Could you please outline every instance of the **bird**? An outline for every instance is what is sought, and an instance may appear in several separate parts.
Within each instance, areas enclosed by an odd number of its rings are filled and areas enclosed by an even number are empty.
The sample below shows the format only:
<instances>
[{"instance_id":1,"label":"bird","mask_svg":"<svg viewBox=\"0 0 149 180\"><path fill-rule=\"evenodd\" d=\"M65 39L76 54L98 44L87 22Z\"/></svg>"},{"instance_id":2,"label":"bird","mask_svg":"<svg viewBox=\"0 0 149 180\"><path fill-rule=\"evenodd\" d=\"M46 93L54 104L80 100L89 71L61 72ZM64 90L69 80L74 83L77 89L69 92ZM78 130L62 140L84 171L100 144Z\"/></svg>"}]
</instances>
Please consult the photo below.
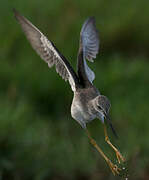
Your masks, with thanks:
<instances>
[{"instance_id":1,"label":"bird","mask_svg":"<svg viewBox=\"0 0 149 180\"><path fill-rule=\"evenodd\" d=\"M32 47L41 58L48 64L49 68L55 66L56 72L66 81L68 81L73 92L73 98L71 106L71 115L73 119L77 121L86 132L89 139L91 143L97 150L105 160L109 166L111 170L114 175L118 175L120 173L121 169L108 158L96 142L92 137L88 129L87 128L87 124L97 118L101 121L104 126L105 141L110 145L116 154L117 159L119 163L124 162L125 159L119 151L111 142L108 136L106 127L105 122L109 124L112 129L113 133L117 136L116 132L113 127L109 116L109 112L111 104L108 98L100 93L98 89L93 85L93 81L95 78L95 74L89 67L86 60L93 63L95 58L98 53L100 44L98 31L96 27L95 18L91 17L87 18L83 24L80 34L79 48L78 52L77 61L77 72L75 72L69 62L61 53L57 48L52 41L48 40L48 38L36 27L27 19L23 16L15 9L13 9L14 15L16 19L21 26L21 27Z\"/></svg>"}]
</instances>

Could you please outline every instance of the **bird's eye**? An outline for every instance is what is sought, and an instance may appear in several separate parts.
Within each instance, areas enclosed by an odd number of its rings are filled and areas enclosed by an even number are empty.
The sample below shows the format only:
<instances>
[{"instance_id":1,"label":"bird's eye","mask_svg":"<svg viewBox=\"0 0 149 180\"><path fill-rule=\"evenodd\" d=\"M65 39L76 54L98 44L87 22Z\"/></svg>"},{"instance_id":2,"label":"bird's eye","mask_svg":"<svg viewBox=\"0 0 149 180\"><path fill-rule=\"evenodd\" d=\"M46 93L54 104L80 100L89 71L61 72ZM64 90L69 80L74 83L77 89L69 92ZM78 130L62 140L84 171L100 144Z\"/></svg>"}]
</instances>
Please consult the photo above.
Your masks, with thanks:
<instances>
[{"instance_id":1,"label":"bird's eye","mask_svg":"<svg viewBox=\"0 0 149 180\"><path fill-rule=\"evenodd\" d=\"M101 110L102 110L101 106L98 106L98 109Z\"/></svg>"}]
</instances>

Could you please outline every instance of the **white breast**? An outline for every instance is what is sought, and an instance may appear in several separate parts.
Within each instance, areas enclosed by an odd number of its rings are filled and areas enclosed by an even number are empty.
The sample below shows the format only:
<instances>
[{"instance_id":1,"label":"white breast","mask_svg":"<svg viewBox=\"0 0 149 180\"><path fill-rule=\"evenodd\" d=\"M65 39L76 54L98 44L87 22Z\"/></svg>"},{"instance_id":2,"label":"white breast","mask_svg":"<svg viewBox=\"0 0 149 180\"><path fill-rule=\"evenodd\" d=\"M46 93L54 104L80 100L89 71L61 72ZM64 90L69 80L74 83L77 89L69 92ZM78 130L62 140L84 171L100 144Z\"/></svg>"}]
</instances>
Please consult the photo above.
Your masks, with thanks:
<instances>
[{"instance_id":1,"label":"white breast","mask_svg":"<svg viewBox=\"0 0 149 180\"><path fill-rule=\"evenodd\" d=\"M71 114L74 119L84 128L86 128L86 123L90 122L91 121L96 118L96 115L92 114L89 113L88 109L83 107L80 103L77 103L73 101L72 105L71 106Z\"/></svg>"}]
</instances>

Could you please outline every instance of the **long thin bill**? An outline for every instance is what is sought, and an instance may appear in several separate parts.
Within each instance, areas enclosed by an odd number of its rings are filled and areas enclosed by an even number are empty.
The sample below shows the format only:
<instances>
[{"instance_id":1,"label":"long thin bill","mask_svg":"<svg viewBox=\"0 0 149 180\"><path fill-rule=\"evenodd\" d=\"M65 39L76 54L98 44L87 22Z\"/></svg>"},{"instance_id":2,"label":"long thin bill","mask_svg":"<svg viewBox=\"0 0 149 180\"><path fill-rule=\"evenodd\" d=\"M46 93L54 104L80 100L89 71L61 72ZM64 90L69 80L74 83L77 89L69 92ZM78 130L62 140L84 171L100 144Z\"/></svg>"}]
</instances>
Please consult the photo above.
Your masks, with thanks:
<instances>
[{"instance_id":1,"label":"long thin bill","mask_svg":"<svg viewBox=\"0 0 149 180\"><path fill-rule=\"evenodd\" d=\"M118 136L113 126L109 116L107 115L105 115L106 120L110 126L112 130L112 131L116 138L118 138Z\"/></svg>"}]
</instances>

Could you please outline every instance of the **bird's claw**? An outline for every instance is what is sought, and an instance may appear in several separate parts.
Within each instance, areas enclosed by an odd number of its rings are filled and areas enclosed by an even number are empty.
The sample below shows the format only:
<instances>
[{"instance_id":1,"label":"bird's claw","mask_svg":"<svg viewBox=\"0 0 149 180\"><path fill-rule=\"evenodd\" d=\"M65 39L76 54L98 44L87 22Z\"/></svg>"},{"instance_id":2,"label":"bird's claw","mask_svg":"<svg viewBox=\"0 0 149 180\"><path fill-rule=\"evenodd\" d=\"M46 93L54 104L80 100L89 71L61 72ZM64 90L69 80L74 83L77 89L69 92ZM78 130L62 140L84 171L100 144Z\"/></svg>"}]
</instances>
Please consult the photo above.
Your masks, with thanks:
<instances>
[{"instance_id":1,"label":"bird's claw","mask_svg":"<svg viewBox=\"0 0 149 180\"><path fill-rule=\"evenodd\" d=\"M118 166L114 164L113 164L109 159L108 164L114 176L115 175L119 175L121 170Z\"/></svg>"},{"instance_id":2,"label":"bird's claw","mask_svg":"<svg viewBox=\"0 0 149 180\"><path fill-rule=\"evenodd\" d=\"M125 159L118 150L117 152L116 150L116 156L119 164L122 162L120 161L124 162L125 160Z\"/></svg>"}]
</instances>

